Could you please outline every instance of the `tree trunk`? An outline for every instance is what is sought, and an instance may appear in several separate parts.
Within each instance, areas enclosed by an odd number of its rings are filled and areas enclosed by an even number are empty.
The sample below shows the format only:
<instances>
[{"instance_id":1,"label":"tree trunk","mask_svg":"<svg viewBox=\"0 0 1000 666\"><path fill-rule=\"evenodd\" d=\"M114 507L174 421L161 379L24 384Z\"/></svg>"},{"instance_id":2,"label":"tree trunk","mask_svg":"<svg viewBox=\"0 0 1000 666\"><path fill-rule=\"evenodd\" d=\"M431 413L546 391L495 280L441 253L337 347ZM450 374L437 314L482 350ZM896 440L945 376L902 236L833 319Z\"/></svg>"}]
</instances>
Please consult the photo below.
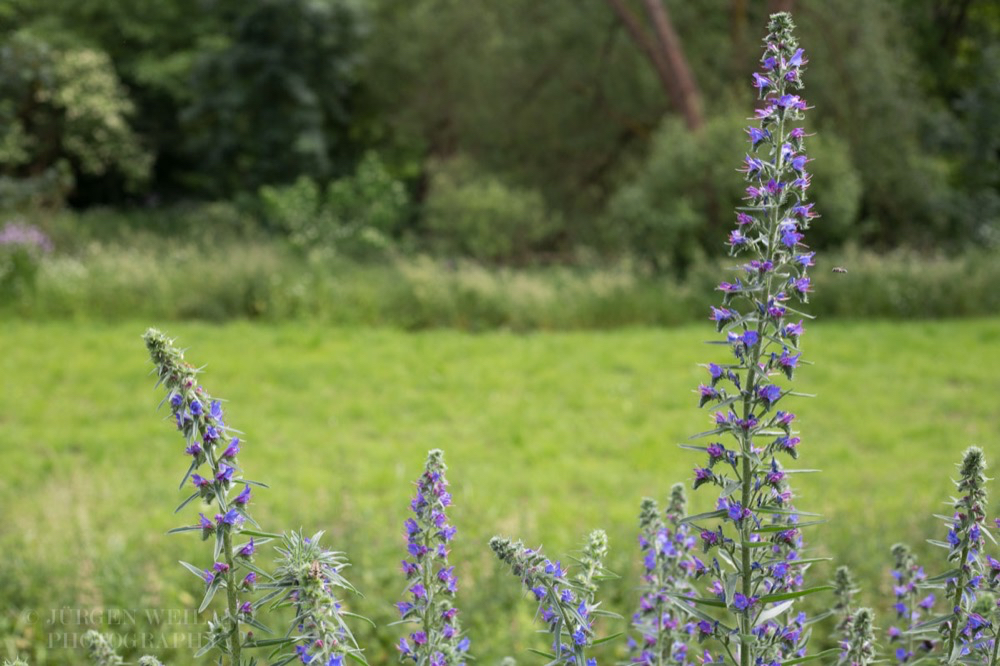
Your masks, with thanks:
<instances>
[{"instance_id":1,"label":"tree trunk","mask_svg":"<svg viewBox=\"0 0 1000 666\"><path fill-rule=\"evenodd\" d=\"M704 123L700 94L689 66L679 39L665 6L661 0L644 0L645 7L670 70L674 75L677 87L677 104L690 130L698 130Z\"/></svg>"},{"instance_id":2,"label":"tree trunk","mask_svg":"<svg viewBox=\"0 0 1000 666\"><path fill-rule=\"evenodd\" d=\"M684 118L689 130L698 130L704 123L699 91L689 68L679 40L665 9L659 0L644 0L648 14L653 23L656 39L650 38L637 17L626 5L624 0L605 0L617 16L636 45L651 63L671 104Z\"/></svg>"}]
</instances>

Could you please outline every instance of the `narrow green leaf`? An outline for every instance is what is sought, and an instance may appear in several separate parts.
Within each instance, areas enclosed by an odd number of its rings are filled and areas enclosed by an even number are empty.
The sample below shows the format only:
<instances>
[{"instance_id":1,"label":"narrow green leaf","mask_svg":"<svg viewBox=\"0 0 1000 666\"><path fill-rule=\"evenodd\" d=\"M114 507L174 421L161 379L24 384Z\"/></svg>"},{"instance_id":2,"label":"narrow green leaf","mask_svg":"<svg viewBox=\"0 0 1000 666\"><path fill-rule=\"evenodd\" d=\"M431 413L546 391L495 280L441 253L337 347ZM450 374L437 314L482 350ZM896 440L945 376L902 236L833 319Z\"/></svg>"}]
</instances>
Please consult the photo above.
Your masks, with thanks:
<instances>
[{"instance_id":1,"label":"narrow green leaf","mask_svg":"<svg viewBox=\"0 0 1000 666\"><path fill-rule=\"evenodd\" d=\"M593 646L597 646L611 641L616 639L622 636L624 632L619 632L603 638L595 640L592 643Z\"/></svg>"},{"instance_id":2,"label":"narrow green leaf","mask_svg":"<svg viewBox=\"0 0 1000 666\"><path fill-rule=\"evenodd\" d=\"M759 600L763 603L769 603L793 599L821 592L834 589L832 585L823 585L806 589L768 595L762 596Z\"/></svg>"},{"instance_id":3,"label":"narrow green leaf","mask_svg":"<svg viewBox=\"0 0 1000 666\"><path fill-rule=\"evenodd\" d=\"M200 531L202 527L198 526L186 526L182 527L173 528L167 531L166 534L173 534L185 532L190 531Z\"/></svg>"},{"instance_id":4,"label":"narrow green leaf","mask_svg":"<svg viewBox=\"0 0 1000 666\"><path fill-rule=\"evenodd\" d=\"M722 509L714 511L687 516L681 520L681 524L685 524L721 517L727 515L727 511Z\"/></svg>"},{"instance_id":5,"label":"narrow green leaf","mask_svg":"<svg viewBox=\"0 0 1000 666\"><path fill-rule=\"evenodd\" d=\"M295 639L287 638L269 638L267 639L263 639L255 640L244 643L243 647L254 648L260 648L286 644L295 642Z\"/></svg>"},{"instance_id":6,"label":"narrow green leaf","mask_svg":"<svg viewBox=\"0 0 1000 666\"><path fill-rule=\"evenodd\" d=\"M174 511L175 515L177 513L193 500L200 496L200 491L197 491L192 494L179 505Z\"/></svg>"},{"instance_id":7,"label":"narrow green leaf","mask_svg":"<svg viewBox=\"0 0 1000 666\"><path fill-rule=\"evenodd\" d=\"M816 654L789 660L782 661L782 666L792 666L817 659L829 657L835 655L839 655L841 649L837 648L832 648Z\"/></svg>"}]
</instances>

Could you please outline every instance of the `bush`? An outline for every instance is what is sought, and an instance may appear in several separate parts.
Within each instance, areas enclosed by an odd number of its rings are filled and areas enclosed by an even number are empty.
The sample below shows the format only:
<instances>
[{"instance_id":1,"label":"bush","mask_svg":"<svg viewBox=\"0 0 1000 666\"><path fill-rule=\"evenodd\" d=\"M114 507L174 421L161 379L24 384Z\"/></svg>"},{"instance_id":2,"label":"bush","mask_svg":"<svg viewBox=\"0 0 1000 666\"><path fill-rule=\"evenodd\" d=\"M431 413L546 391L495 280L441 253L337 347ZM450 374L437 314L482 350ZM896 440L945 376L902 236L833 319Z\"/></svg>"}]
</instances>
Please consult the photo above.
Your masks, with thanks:
<instances>
[{"instance_id":1,"label":"bush","mask_svg":"<svg viewBox=\"0 0 1000 666\"><path fill-rule=\"evenodd\" d=\"M126 121L134 109L107 55L100 51L87 48L57 50L30 36L15 33L0 51L0 160L0 185L8 208L60 204L80 177L104 178L112 174L133 190L145 182L149 175L152 158Z\"/></svg>"},{"instance_id":2,"label":"bush","mask_svg":"<svg viewBox=\"0 0 1000 666\"><path fill-rule=\"evenodd\" d=\"M259 191L264 214L270 224L285 233L296 248L303 250L318 248L336 250L346 255L358 258L384 253L391 245L391 239L399 234L409 210L409 201L403 184L391 175L375 153L367 153L353 175L332 182L324 192L318 184L307 176L302 176L291 185L281 187L265 186Z\"/></svg>"},{"instance_id":3,"label":"bush","mask_svg":"<svg viewBox=\"0 0 1000 666\"><path fill-rule=\"evenodd\" d=\"M747 122L740 116L715 116L697 133L690 132L678 118L668 118L657 132L650 154L634 180L620 188L609 201L606 216L606 234L657 270L671 269L683 273L701 254L718 255L726 248L720 240L731 225L734 208L742 204L744 184L736 170L739 164L732 158L749 148L743 130ZM823 218L815 226L814 242L820 245L840 243L847 238L857 221L861 191L860 181L845 145L833 136L822 134L807 140L807 147L816 158L808 165L817 186L809 190Z\"/></svg>"},{"instance_id":4,"label":"bush","mask_svg":"<svg viewBox=\"0 0 1000 666\"><path fill-rule=\"evenodd\" d=\"M425 205L425 223L432 235L432 242L442 251L449 254L462 254L482 261L501 262L524 261L532 251L539 249L561 226L559 218L548 210L540 193L532 189L512 187L495 176L478 172L474 165L463 157L430 165L431 185Z\"/></svg>"}]
</instances>

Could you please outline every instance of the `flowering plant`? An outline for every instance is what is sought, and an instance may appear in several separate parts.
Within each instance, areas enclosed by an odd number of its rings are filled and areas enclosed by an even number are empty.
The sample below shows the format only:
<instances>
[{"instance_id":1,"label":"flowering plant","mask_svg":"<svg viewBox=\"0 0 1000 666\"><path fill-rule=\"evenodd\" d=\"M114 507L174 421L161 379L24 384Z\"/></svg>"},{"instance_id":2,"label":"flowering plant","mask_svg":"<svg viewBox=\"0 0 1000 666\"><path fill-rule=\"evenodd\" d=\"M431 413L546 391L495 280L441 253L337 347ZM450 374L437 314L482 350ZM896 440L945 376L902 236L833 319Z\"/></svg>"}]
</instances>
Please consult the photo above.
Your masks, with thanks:
<instances>
[{"instance_id":1,"label":"flowering plant","mask_svg":"<svg viewBox=\"0 0 1000 666\"><path fill-rule=\"evenodd\" d=\"M815 253L806 251L803 234L816 214L805 198L810 182L804 148L806 133L800 123L808 104L797 94L807 60L794 35L790 16L783 12L770 17L761 70L752 77L764 105L756 111L757 125L747 128L750 150L744 161L747 205L737 211L737 226L728 239L732 255L747 257L736 279L720 283L722 307L711 307L711 316L731 353L729 362L707 364L709 379L698 388L700 406L713 406L715 428L698 436L719 439L705 446L687 446L708 456L705 465L695 468L694 487L715 486L721 490L716 510L684 519L699 529L703 551L715 555L703 573L711 580L706 596L674 595L671 600L680 611L696 613L705 623L705 630L725 652L715 659L706 651L704 660L752 664L774 664L804 656L809 633L804 616L792 613L796 599L825 589L829 586L801 589L802 575L813 560L801 558L802 529L820 521L799 519L809 515L795 509L788 475L806 470L786 470L779 457L798 458L800 440L793 428L795 416L785 404L795 393L777 380L791 380L803 360L799 344L804 332L802 320L792 323L793 315L808 318L794 303L806 303L812 286L807 270L814 265ZM720 621L702 610L721 610Z\"/></svg>"},{"instance_id":2,"label":"flowering plant","mask_svg":"<svg viewBox=\"0 0 1000 666\"><path fill-rule=\"evenodd\" d=\"M763 103L747 133L751 149L744 159L747 204L736 211L737 228L727 238L732 255L743 258L738 277L719 283L723 301L710 312L730 358L706 364L708 379L697 389L699 407L712 406L714 427L698 436L712 440L704 445L684 445L705 457L694 471L693 488L713 487L720 492L713 511L688 516L683 485L674 486L665 512L651 499L642 500L639 521L643 573L638 610L633 615L628 662L642 666L725 664L745 666L790 666L825 657L844 665L866 666L879 659L873 611L855 605L857 590L847 568L838 568L832 585L805 587L804 575L819 558L804 558L802 530L821 521L796 507L789 477L807 470L784 467L799 456L801 442L788 403L799 394L789 387L802 360L801 339L815 256L804 243L804 233L816 215L805 196L810 184L802 122L807 105L798 94L807 60L794 35L789 14L772 15L760 69L752 79ZM368 663L347 621L359 617L344 608L343 594L356 592L345 576L346 555L321 546L322 535L263 533L248 510L261 484L246 478L237 457L245 443L225 419L222 405L198 383L199 372L166 336L150 328L144 339L190 462L180 485L194 487L177 512L196 500L207 507L197 522L170 531L195 533L213 546L210 567L182 564L206 584L199 611L209 610L218 591L225 590L226 603L209 624L209 642L195 656L217 649L234 666L256 662L241 655L249 648L273 648L269 663L279 666L295 661L316 666L344 666L346 659ZM984 452L973 447L963 455L952 514L939 517L947 523L947 540L932 542L946 550L950 569L929 579L907 545L892 547L895 624L887 630L898 664L913 664L936 657L938 663L997 665L1000 648L1000 562L987 552L994 539L988 519ZM443 451L430 451L404 523L407 554L401 565L407 585L396 610L412 630L398 641L400 660L418 666L466 666L471 641L462 630L455 601L458 585L449 550L457 531L446 513L452 502ZM622 619L597 602L598 583L607 578L608 535L597 529L586 540L573 572L536 549L497 535L488 544L538 604L538 614L552 640L549 651L535 651L555 665L596 666L592 648L619 635L596 639L595 620L601 616ZM271 632L256 616L263 607L293 609L292 622L284 637L257 638L253 630ZM810 655L807 651L813 625L830 614L837 618L836 648ZM802 597L833 588L836 602L831 611L809 618L795 606ZM99 666L122 664L108 639L95 632L90 638L91 656ZM278 563L271 572L255 563L259 547L275 540ZM936 599L947 599L948 613L933 617ZM160 663L147 655L139 664L154 666Z\"/></svg>"},{"instance_id":3,"label":"flowering plant","mask_svg":"<svg viewBox=\"0 0 1000 666\"><path fill-rule=\"evenodd\" d=\"M417 624L417 629L399 641L398 647L404 661L411 660L418 666L464 666L470 644L470 638L463 636L458 617L458 609L452 604L457 591L457 580L453 567L448 563L449 546L456 533L455 527L448 523L446 511L451 502L442 450L434 450L429 453L424 472L417 482L417 491L409 507L416 516L407 519L404 524L407 540L407 552L410 559L402 560L402 569L408 583L407 592L409 599L396 604L402 621Z\"/></svg>"},{"instance_id":4,"label":"flowering plant","mask_svg":"<svg viewBox=\"0 0 1000 666\"><path fill-rule=\"evenodd\" d=\"M523 543L496 536L491 539L490 546L499 560L508 566L538 603L538 612L553 640L551 653L532 650L551 660L551 664L570 664L596 666L596 659L587 656L588 649L595 645L614 639L618 634L595 640L593 624L596 617L602 615L618 617L614 614L600 609L595 600L596 582L611 575L604 569L603 560L607 553L607 537L603 531L598 530L590 534L580 562L581 572L575 577L570 577L560 561L553 561L545 557L540 550L525 547Z\"/></svg>"}]
</instances>

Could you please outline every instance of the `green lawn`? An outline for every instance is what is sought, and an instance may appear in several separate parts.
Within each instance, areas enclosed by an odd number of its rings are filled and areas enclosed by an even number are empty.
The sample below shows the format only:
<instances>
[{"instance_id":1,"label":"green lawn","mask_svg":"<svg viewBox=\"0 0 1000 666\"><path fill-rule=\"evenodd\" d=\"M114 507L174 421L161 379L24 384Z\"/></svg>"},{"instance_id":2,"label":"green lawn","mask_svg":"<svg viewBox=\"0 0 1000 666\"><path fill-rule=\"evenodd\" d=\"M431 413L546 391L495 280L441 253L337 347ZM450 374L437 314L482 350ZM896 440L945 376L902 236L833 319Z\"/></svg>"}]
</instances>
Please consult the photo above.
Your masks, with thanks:
<instances>
[{"instance_id":1,"label":"green lawn","mask_svg":"<svg viewBox=\"0 0 1000 666\"><path fill-rule=\"evenodd\" d=\"M163 327L187 349L190 362L207 365L202 382L211 393L228 398L228 420L248 435L241 461L248 475L272 486L257 495L256 514L265 529L321 529L355 561L349 576L367 597L353 605L382 625L376 633L359 627L373 663L392 663L400 627L385 627L404 582L397 569L405 545L401 530L414 480L430 447L446 450L459 537L453 555L460 573L460 606L481 664L493 664L506 653L535 664L523 650L546 643L531 633L532 604L519 598L516 580L495 567L485 542L497 531L543 545L551 555L567 553L594 527L606 527L612 541L612 567L624 575L605 594L609 607L627 616L635 596L635 521L641 496L664 497L675 480L687 481L699 457L675 446L709 422L692 392L720 350L700 343L711 334L708 324L680 329L528 335L340 329L297 323L271 326L174 323ZM80 663L81 651L59 647L78 627L43 622L52 608L184 609L194 605L202 585L174 563L182 557L203 565L211 554L196 538L163 536L169 527L191 522L197 511L171 515L183 495L176 487L187 465L180 436L163 419L141 336L146 324L7 323L0 332L3 398L0 402L0 609L0 657L24 650L38 663ZM950 495L954 465L966 445L978 443L996 460L1000 385L1000 319L927 323L820 323L807 328L806 353L817 365L801 369L797 387L819 398L799 401L802 464L824 472L796 477L800 509L824 513L830 522L806 534L816 552L856 568L867 602L886 607L888 548L899 539L913 542L931 572L944 566L922 539L942 535L931 516ZM111 626L127 636L196 630L173 622L161 627ZM147 646L174 665L189 662L188 652ZM712 489L692 493L692 510L705 510L715 501ZM813 568L811 583L832 576L831 564Z\"/></svg>"}]
</instances>

